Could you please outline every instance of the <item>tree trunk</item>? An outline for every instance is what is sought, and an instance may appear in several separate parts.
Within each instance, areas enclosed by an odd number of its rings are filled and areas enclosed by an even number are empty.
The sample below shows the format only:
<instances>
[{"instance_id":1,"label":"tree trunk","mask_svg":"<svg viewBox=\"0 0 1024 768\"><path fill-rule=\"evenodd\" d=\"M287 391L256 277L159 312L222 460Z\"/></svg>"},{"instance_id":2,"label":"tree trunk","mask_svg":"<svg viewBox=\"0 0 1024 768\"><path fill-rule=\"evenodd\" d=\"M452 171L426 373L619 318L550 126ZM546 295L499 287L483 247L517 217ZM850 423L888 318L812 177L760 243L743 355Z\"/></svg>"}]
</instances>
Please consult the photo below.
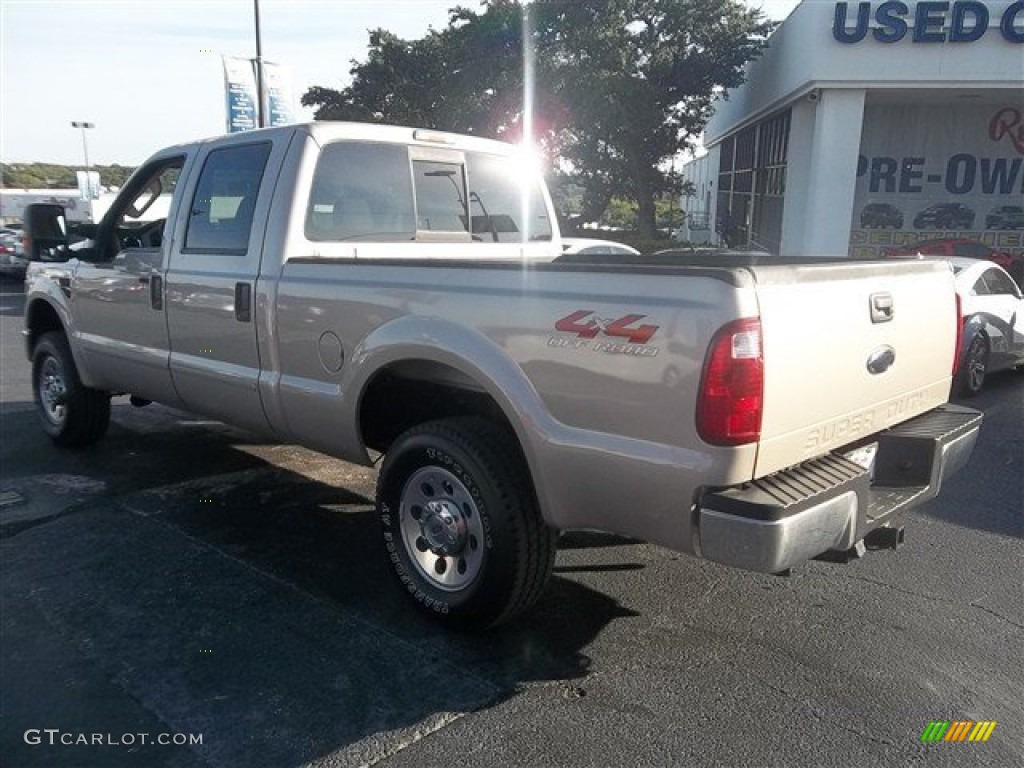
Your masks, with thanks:
<instances>
[{"instance_id":1,"label":"tree trunk","mask_svg":"<svg viewBox=\"0 0 1024 768\"><path fill-rule=\"evenodd\" d=\"M656 236L656 213L655 202L652 194L646 189L644 194L637 193L638 215L638 228L640 236L646 239L654 239Z\"/></svg>"},{"instance_id":2,"label":"tree trunk","mask_svg":"<svg viewBox=\"0 0 1024 768\"><path fill-rule=\"evenodd\" d=\"M654 196L648 176L652 169L645 164L637 152L627 151L626 156L629 163L630 174L633 184L633 190L638 208L638 230L641 237L647 239L654 239L656 235L656 221Z\"/></svg>"}]
</instances>

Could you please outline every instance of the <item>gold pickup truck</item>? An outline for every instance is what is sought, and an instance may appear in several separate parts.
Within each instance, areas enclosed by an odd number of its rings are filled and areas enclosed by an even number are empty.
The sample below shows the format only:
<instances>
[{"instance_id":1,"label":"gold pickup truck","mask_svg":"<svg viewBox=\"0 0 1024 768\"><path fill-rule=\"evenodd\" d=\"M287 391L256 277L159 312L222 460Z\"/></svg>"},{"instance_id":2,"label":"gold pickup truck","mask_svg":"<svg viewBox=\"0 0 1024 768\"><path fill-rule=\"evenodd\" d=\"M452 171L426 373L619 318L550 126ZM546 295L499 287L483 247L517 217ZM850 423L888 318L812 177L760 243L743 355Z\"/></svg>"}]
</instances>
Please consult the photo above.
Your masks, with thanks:
<instances>
[{"instance_id":1,"label":"gold pickup truck","mask_svg":"<svg viewBox=\"0 0 1024 768\"><path fill-rule=\"evenodd\" d=\"M369 466L383 455L377 494L382 543L399 582L421 608L449 623L480 626L507 620L533 605L551 572L558 530L585 528L625 534L734 567L775 574L817 557L841 560L902 542L899 514L930 499L971 454L982 416L947 404L960 324L950 268L934 261L822 261L736 254L603 258L563 255L551 200L527 152L498 142L410 128L321 122L262 130L163 149L138 169L101 222L69 232L59 206L35 205L25 218L32 263L27 278L25 332L41 426L62 447L98 441L106 429L113 395L182 408Z\"/></svg>"}]
</instances>

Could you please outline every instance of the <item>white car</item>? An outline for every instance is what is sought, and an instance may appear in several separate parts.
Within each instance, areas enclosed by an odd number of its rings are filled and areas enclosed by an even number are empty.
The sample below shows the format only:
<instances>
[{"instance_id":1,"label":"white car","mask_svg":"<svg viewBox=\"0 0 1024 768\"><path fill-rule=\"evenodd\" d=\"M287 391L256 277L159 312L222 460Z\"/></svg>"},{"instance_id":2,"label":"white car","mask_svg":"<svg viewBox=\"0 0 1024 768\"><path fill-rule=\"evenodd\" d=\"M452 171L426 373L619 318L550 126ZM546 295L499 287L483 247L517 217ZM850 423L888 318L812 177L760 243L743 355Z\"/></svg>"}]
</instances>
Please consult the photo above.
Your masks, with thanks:
<instances>
[{"instance_id":1,"label":"white car","mask_svg":"<svg viewBox=\"0 0 1024 768\"><path fill-rule=\"evenodd\" d=\"M973 396L979 392L988 373L1024 365L1024 300L1020 290L1006 271L991 261L965 258L951 258L964 323L957 383L960 393L966 396Z\"/></svg>"},{"instance_id":2,"label":"white car","mask_svg":"<svg viewBox=\"0 0 1024 768\"><path fill-rule=\"evenodd\" d=\"M607 256L612 255L635 256L641 255L639 251L627 245L618 242L600 239L584 238L562 237L563 255L570 254Z\"/></svg>"}]
</instances>

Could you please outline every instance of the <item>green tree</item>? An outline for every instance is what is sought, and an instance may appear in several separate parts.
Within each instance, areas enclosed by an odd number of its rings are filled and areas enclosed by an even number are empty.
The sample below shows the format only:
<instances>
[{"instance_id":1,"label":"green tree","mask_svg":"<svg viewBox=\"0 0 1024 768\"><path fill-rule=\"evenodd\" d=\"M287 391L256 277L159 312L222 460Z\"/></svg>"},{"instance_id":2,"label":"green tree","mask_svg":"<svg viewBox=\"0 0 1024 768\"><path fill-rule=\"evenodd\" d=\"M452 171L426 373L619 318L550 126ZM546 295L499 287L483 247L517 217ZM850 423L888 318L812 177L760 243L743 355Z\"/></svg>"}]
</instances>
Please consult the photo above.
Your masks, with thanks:
<instances>
[{"instance_id":1,"label":"green tree","mask_svg":"<svg viewBox=\"0 0 1024 768\"><path fill-rule=\"evenodd\" d=\"M451 9L448 28L433 30L419 40L404 40L383 28L369 32L369 53L365 62L351 62L352 84L341 91L315 86L302 95L302 104L316 107L315 118L393 123L499 137L508 135L510 128L518 122L522 96L522 29L517 3L506 0L494 0L483 15L464 8Z\"/></svg>"},{"instance_id":2,"label":"green tree","mask_svg":"<svg viewBox=\"0 0 1024 768\"><path fill-rule=\"evenodd\" d=\"M2 164L2 182L4 187L10 189L40 189L53 188L72 189L77 187L76 171L84 170L84 166L70 166L37 162L35 163L20 163ZM114 164L107 166L101 165L91 166L91 170L99 172L101 184L108 187L122 187L135 168Z\"/></svg>"},{"instance_id":3,"label":"green tree","mask_svg":"<svg viewBox=\"0 0 1024 768\"><path fill-rule=\"evenodd\" d=\"M613 196L600 219L601 224L625 230L635 230L637 223L637 205L633 201Z\"/></svg>"},{"instance_id":4,"label":"green tree","mask_svg":"<svg viewBox=\"0 0 1024 768\"><path fill-rule=\"evenodd\" d=\"M513 0L488 0L480 13L462 7L451 10L448 26L413 42L380 29L370 33L370 54L364 63L353 62L351 85L341 91L315 87L302 96L304 105L317 107L316 117L403 123L515 140L523 131L523 13L529 13L530 44L535 53L534 136L584 188L582 218L597 219L614 196L627 196L636 202L639 230L648 238L655 233L657 198L680 193L681 177L667 168L670 160L695 140L710 115L714 96L743 82L744 65L758 54L773 24L737 0L537 0L525 9Z\"/></svg>"},{"instance_id":5,"label":"green tree","mask_svg":"<svg viewBox=\"0 0 1024 768\"><path fill-rule=\"evenodd\" d=\"M675 229L682 225L685 219L685 215L679 206L679 198L675 195L670 195L656 201L655 205L656 213L656 221L658 228Z\"/></svg>"}]
</instances>

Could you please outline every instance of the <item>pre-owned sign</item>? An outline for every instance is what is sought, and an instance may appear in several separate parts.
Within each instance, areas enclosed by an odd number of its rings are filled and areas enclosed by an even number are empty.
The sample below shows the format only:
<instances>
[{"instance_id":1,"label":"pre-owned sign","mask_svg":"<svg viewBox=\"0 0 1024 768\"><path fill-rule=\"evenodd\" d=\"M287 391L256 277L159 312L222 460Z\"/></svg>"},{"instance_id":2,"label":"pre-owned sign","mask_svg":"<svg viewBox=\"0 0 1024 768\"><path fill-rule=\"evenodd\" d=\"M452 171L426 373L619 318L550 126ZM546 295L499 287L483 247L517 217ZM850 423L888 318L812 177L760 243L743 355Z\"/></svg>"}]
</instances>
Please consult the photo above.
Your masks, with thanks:
<instances>
[{"instance_id":1,"label":"pre-owned sign","mask_svg":"<svg viewBox=\"0 0 1024 768\"><path fill-rule=\"evenodd\" d=\"M858 257L877 256L886 249L936 239L975 240L1003 252L1018 253L1024 248L1024 146L1024 135L1017 134L1023 117L1017 106L988 99L977 102L956 104L867 104L864 114L851 225L851 254Z\"/></svg>"},{"instance_id":2,"label":"pre-owned sign","mask_svg":"<svg viewBox=\"0 0 1024 768\"><path fill-rule=\"evenodd\" d=\"M914 43L971 42L981 39L991 26L997 26L1004 39L1012 43L1024 43L1024 2L1013 2L1001 12L992 12L986 4L973 0L958 0L954 2L918 2L912 10L906 2L892 0L875 5L869 1L856 3L855 15L851 20L851 2L836 2L832 34L839 43L857 43L867 38L869 31L874 40L884 43L894 43L909 37Z\"/></svg>"}]
</instances>

